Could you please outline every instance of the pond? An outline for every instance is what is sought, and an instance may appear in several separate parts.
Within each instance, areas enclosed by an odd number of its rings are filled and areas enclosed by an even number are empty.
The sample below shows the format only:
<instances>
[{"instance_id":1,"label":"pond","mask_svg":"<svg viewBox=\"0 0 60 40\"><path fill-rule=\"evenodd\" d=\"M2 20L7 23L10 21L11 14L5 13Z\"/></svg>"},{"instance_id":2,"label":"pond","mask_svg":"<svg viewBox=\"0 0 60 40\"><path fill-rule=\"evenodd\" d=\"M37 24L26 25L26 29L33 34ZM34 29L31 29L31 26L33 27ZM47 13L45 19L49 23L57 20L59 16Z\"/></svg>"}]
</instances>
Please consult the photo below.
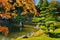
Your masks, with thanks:
<instances>
[{"instance_id":1,"label":"pond","mask_svg":"<svg viewBox=\"0 0 60 40\"><path fill-rule=\"evenodd\" d=\"M11 40L13 37L14 39L23 35L27 35L28 33L36 31L37 30L35 30L33 25L24 25L24 27L22 31L20 32L15 32L9 33L8 37L6 38L9 40ZM0 40L2 40L4 37L1 33L0 36Z\"/></svg>"}]
</instances>

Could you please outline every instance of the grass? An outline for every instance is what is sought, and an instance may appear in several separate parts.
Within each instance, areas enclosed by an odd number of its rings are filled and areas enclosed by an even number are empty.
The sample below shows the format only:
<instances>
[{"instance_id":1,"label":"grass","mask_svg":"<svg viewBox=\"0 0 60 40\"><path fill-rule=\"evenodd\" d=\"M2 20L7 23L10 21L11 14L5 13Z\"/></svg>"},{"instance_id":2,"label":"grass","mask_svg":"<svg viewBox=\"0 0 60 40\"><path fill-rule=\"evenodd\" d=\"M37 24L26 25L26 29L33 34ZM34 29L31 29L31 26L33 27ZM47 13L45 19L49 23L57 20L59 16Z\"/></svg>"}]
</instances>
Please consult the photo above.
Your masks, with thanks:
<instances>
[{"instance_id":1,"label":"grass","mask_svg":"<svg viewBox=\"0 0 60 40\"><path fill-rule=\"evenodd\" d=\"M25 35L29 33L35 31L33 32L37 31L33 28L35 26L29 25L25 25L25 26L22 31L23 32L18 32L10 33L8 37L9 40L16 40L14 39L19 40L60 40L60 38L52 38L44 34L44 35L36 37L24 38L17 38L23 35ZM55 31L56 33L59 32L60 34L60 29L56 29ZM3 35L0 35L0 40L3 38Z\"/></svg>"},{"instance_id":2,"label":"grass","mask_svg":"<svg viewBox=\"0 0 60 40\"><path fill-rule=\"evenodd\" d=\"M18 38L15 40L60 40L60 38L52 38L46 35L42 35L42 36L35 37L25 38ZM59 37L60 34L57 33L60 33L60 28L57 29L53 32L57 34L55 35L58 35Z\"/></svg>"},{"instance_id":3,"label":"grass","mask_svg":"<svg viewBox=\"0 0 60 40\"><path fill-rule=\"evenodd\" d=\"M29 25L25 25L25 26L21 32L14 32L9 34L8 38L9 40L13 38L14 38L14 39L23 35L26 35L31 32L36 31L33 27L35 26ZM0 35L0 40L5 36L1 35Z\"/></svg>"},{"instance_id":4,"label":"grass","mask_svg":"<svg viewBox=\"0 0 60 40\"><path fill-rule=\"evenodd\" d=\"M54 33L60 33L60 28L59 28L55 30Z\"/></svg>"},{"instance_id":5,"label":"grass","mask_svg":"<svg viewBox=\"0 0 60 40\"><path fill-rule=\"evenodd\" d=\"M18 38L15 40L60 40L60 38L51 38L45 35L41 35L43 36L34 37L28 38L20 38L22 39Z\"/></svg>"}]
</instances>

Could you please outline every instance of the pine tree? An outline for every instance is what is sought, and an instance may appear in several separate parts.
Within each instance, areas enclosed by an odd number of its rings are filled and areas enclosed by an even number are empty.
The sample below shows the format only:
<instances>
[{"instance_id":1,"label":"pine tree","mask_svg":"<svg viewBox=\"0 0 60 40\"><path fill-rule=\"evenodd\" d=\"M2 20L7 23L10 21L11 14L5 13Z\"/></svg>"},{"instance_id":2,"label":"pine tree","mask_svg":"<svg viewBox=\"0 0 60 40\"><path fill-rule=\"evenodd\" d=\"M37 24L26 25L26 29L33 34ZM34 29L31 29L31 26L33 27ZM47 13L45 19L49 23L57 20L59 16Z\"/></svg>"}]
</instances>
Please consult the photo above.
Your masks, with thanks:
<instances>
[{"instance_id":1,"label":"pine tree","mask_svg":"<svg viewBox=\"0 0 60 40\"><path fill-rule=\"evenodd\" d=\"M43 3L43 0L39 0L38 5L36 6L41 7Z\"/></svg>"},{"instance_id":2,"label":"pine tree","mask_svg":"<svg viewBox=\"0 0 60 40\"><path fill-rule=\"evenodd\" d=\"M57 9L57 7L53 4L49 4L47 0L44 0L42 4L41 3L42 7L38 6L36 6L40 9L37 10L40 10L40 15L37 17L33 18L33 22L40 24L40 26L41 28L46 30L47 28L48 30L49 31L50 31L54 29L56 25L54 24L58 24L57 23L55 19L57 17L54 17L57 12L58 14ZM38 2L38 4L39 4L39 3ZM51 26L51 24L52 24L52 25ZM57 25L57 27L58 27L58 26Z\"/></svg>"},{"instance_id":3,"label":"pine tree","mask_svg":"<svg viewBox=\"0 0 60 40\"><path fill-rule=\"evenodd\" d=\"M48 1L47 0L43 0L43 2L42 6L46 6L47 8L48 5Z\"/></svg>"}]
</instances>

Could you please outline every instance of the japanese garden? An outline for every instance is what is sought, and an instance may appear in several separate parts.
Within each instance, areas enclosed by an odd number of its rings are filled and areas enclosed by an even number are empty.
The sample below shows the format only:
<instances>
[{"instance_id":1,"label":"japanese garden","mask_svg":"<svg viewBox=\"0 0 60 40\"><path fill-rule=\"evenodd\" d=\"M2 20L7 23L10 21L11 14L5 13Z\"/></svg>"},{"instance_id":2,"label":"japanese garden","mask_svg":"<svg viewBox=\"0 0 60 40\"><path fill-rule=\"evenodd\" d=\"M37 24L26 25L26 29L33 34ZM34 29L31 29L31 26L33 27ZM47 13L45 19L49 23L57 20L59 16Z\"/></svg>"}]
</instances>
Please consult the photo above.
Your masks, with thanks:
<instances>
[{"instance_id":1,"label":"japanese garden","mask_svg":"<svg viewBox=\"0 0 60 40\"><path fill-rule=\"evenodd\" d=\"M37 1L35 0L0 0L0 40L60 40L60 2L56 0L49 0L51 1L45 0L38 0L38 3L36 4Z\"/></svg>"}]
</instances>

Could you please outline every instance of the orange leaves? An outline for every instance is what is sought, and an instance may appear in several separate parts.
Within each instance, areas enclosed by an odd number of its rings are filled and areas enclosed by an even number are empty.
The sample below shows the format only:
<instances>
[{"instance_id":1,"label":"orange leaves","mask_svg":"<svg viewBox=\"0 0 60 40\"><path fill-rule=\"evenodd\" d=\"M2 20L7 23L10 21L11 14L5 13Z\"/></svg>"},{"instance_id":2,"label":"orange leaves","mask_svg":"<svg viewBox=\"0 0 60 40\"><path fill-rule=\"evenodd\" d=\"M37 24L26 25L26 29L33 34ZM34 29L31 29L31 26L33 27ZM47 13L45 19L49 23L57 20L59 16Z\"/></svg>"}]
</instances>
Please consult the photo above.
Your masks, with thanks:
<instances>
[{"instance_id":1,"label":"orange leaves","mask_svg":"<svg viewBox=\"0 0 60 40\"><path fill-rule=\"evenodd\" d=\"M21 0L16 0L16 3L19 5L17 6L22 6Z\"/></svg>"},{"instance_id":2,"label":"orange leaves","mask_svg":"<svg viewBox=\"0 0 60 40\"><path fill-rule=\"evenodd\" d=\"M28 8L29 10L29 11L35 15L39 14L38 13L35 6L33 2L33 0L26 0L22 1L24 6L23 7L24 10L22 14L25 15L27 13L23 13L27 11ZM33 9L33 10L32 11L32 9Z\"/></svg>"},{"instance_id":3,"label":"orange leaves","mask_svg":"<svg viewBox=\"0 0 60 40\"><path fill-rule=\"evenodd\" d=\"M3 5L6 11L7 9L9 12L10 4L9 5L8 0L2 0L0 1L2 4L0 5Z\"/></svg>"},{"instance_id":4,"label":"orange leaves","mask_svg":"<svg viewBox=\"0 0 60 40\"><path fill-rule=\"evenodd\" d=\"M0 13L0 17L10 19L8 18L14 17L15 19L18 15L16 13L16 9L15 9L16 5L18 7L23 7L24 11L20 14L24 15L28 13L27 12L33 13L35 15L39 14L38 13L35 6L33 2L33 0L16 0L16 2L14 2L11 0L9 1L14 3L12 4L11 4L7 1L9 0L0 0L0 3L1 1L3 6L4 4L5 12L6 13ZM15 12L11 14L13 15L11 17L10 14L12 13L7 13L10 12L12 10L15 10L12 12ZM27 11L28 10L30 11Z\"/></svg>"},{"instance_id":5,"label":"orange leaves","mask_svg":"<svg viewBox=\"0 0 60 40\"><path fill-rule=\"evenodd\" d=\"M15 19L18 15L16 13L12 13L12 15Z\"/></svg>"},{"instance_id":6,"label":"orange leaves","mask_svg":"<svg viewBox=\"0 0 60 40\"><path fill-rule=\"evenodd\" d=\"M9 0L1 0L0 2L2 2L2 4L4 7L7 13L7 11L10 11L10 8L14 5L12 5L7 1Z\"/></svg>"},{"instance_id":7,"label":"orange leaves","mask_svg":"<svg viewBox=\"0 0 60 40\"><path fill-rule=\"evenodd\" d=\"M1 3L2 0L0 0Z\"/></svg>"},{"instance_id":8,"label":"orange leaves","mask_svg":"<svg viewBox=\"0 0 60 40\"><path fill-rule=\"evenodd\" d=\"M10 19L11 18L10 13L4 13L2 18Z\"/></svg>"},{"instance_id":9,"label":"orange leaves","mask_svg":"<svg viewBox=\"0 0 60 40\"><path fill-rule=\"evenodd\" d=\"M10 19L11 17L16 18L18 15L16 13L12 13L12 14L8 12L4 13L0 13L0 17L7 19Z\"/></svg>"},{"instance_id":10,"label":"orange leaves","mask_svg":"<svg viewBox=\"0 0 60 40\"><path fill-rule=\"evenodd\" d=\"M0 17L8 19L11 18L10 13L6 12L8 13L0 13Z\"/></svg>"},{"instance_id":11,"label":"orange leaves","mask_svg":"<svg viewBox=\"0 0 60 40\"><path fill-rule=\"evenodd\" d=\"M0 17L2 17L2 14L0 12Z\"/></svg>"},{"instance_id":12,"label":"orange leaves","mask_svg":"<svg viewBox=\"0 0 60 40\"><path fill-rule=\"evenodd\" d=\"M0 25L0 33L3 29Z\"/></svg>"},{"instance_id":13,"label":"orange leaves","mask_svg":"<svg viewBox=\"0 0 60 40\"><path fill-rule=\"evenodd\" d=\"M20 14L23 15L24 15L28 12L24 11Z\"/></svg>"},{"instance_id":14,"label":"orange leaves","mask_svg":"<svg viewBox=\"0 0 60 40\"><path fill-rule=\"evenodd\" d=\"M3 5L6 6L8 0L0 0L0 3L1 1Z\"/></svg>"},{"instance_id":15,"label":"orange leaves","mask_svg":"<svg viewBox=\"0 0 60 40\"><path fill-rule=\"evenodd\" d=\"M14 6L18 6L17 3L14 3L13 7Z\"/></svg>"},{"instance_id":16,"label":"orange leaves","mask_svg":"<svg viewBox=\"0 0 60 40\"><path fill-rule=\"evenodd\" d=\"M35 0L16 0L16 3L20 6L18 7L22 6L24 10L22 13L22 15L28 14L27 13L27 9L29 9L29 11L33 13L35 15L39 14L38 13L35 6L33 2ZM33 10L32 11L32 9L33 9Z\"/></svg>"},{"instance_id":17,"label":"orange leaves","mask_svg":"<svg viewBox=\"0 0 60 40\"><path fill-rule=\"evenodd\" d=\"M4 26L0 26L0 32L2 32L5 36L9 36L8 35L9 32L8 27Z\"/></svg>"},{"instance_id":18,"label":"orange leaves","mask_svg":"<svg viewBox=\"0 0 60 40\"><path fill-rule=\"evenodd\" d=\"M8 36L9 31L8 27L4 26L3 29L2 33L6 36Z\"/></svg>"}]
</instances>

